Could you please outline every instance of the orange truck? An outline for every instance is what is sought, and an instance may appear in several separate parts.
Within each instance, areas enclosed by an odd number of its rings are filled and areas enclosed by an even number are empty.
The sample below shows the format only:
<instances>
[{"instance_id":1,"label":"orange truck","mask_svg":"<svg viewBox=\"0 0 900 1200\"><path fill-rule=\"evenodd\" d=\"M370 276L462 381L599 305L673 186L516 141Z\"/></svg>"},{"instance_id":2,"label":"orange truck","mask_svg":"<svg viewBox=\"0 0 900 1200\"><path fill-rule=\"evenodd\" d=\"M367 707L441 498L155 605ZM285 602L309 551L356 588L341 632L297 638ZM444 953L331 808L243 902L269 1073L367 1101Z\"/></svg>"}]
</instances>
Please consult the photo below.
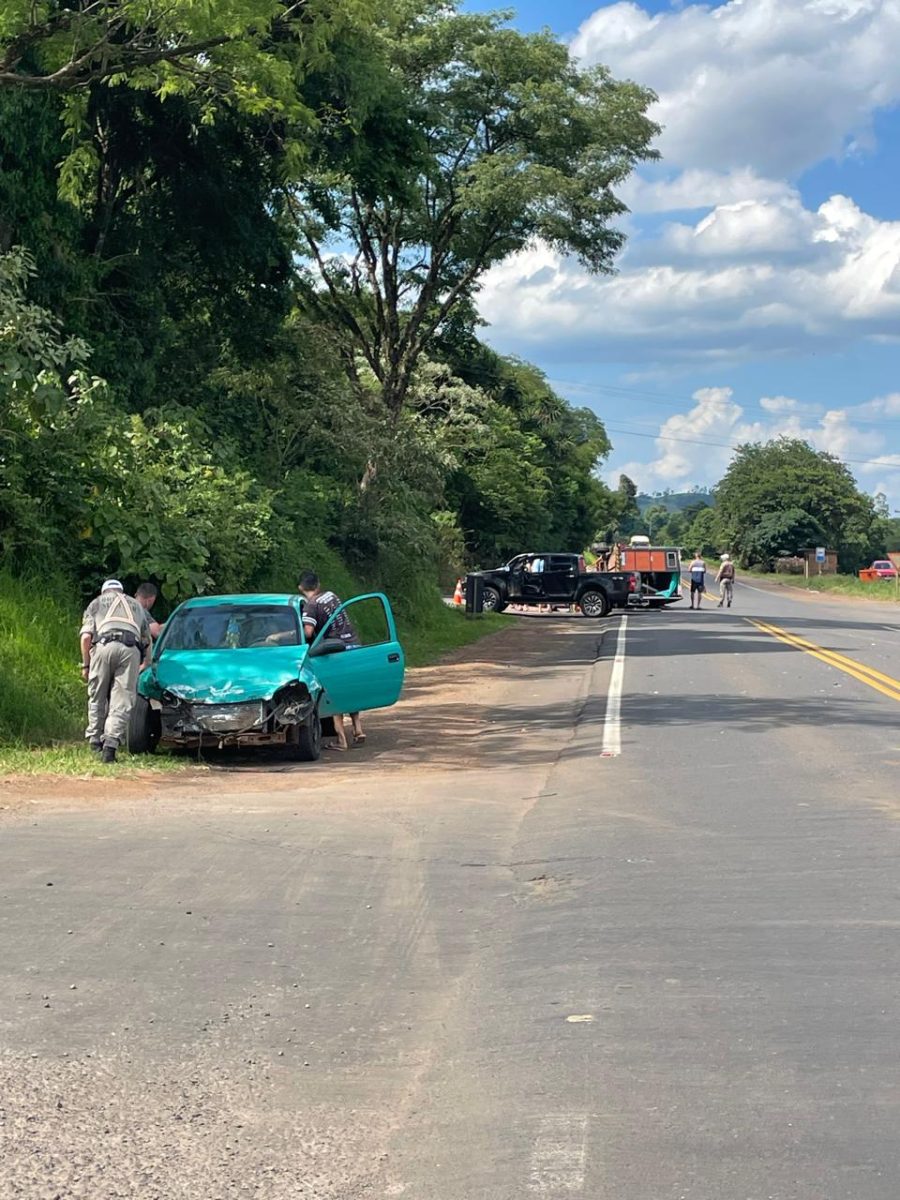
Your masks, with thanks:
<instances>
[{"instance_id":1,"label":"orange truck","mask_svg":"<svg viewBox=\"0 0 900 1200\"><path fill-rule=\"evenodd\" d=\"M634 536L628 545L619 547L618 555L620 570L639 573L641 581L640 598L631 602L644 607L662 607L681 600L681 553L679 548L651 546L648 538Z\"/></svg>"}]
</instances>

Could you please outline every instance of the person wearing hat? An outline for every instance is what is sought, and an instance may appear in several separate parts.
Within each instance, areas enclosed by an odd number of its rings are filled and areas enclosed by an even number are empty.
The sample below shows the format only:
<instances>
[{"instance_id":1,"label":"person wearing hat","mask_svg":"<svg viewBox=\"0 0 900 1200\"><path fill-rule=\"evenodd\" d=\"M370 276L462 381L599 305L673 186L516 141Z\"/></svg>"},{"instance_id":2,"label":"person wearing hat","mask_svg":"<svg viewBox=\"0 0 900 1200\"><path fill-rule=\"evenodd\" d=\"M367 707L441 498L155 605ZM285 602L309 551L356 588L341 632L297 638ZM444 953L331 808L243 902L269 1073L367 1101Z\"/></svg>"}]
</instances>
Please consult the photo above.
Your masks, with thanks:
<instances>
[{"instance_id":1,"label":"person wearing hat","mask_svg":"<svg viewBox=\"0 0 900 1200\"><path fill-rule=\"evenodd\" d=\"M86 607L80 633L82 677L86 678L88 691L88 723L85 735L92 750L100 754L104 763L115 763L117 747L125 740L132 710L136 701L138 677L141 669L148 664L151 644L150 624L146 609L134 598L126 594L120 580L108 579L103 583L100 594Z\"/></svg>"},{"instance_id":2,"label":"person wearing hat","mask_svg":"<svg viewBox=\"0 0 900 1200\"><path fill-rule=\"evenodd\" d=\"M716 576L716 581L720 586L720 599L717 607L722 607L724 603L728 608L732 605L735 569L729 553L722 553L721 558L721 565Z\"/></svg>"}]
</instances>

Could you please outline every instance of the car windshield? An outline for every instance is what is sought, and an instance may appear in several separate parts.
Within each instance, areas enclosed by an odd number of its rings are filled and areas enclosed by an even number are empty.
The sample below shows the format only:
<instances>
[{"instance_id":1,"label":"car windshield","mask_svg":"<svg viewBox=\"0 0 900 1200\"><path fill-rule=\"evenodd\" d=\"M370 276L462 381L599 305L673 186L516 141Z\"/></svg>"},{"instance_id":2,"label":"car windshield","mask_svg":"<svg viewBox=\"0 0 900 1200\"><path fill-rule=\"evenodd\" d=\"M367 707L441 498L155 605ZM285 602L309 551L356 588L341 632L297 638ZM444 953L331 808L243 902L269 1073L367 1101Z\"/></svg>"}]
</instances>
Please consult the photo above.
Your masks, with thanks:
<instances>
[{"instance_id":1,"label":"car windshield","mask_svg":"<svg viewBox=\"0 0 900 1200\"><path fill-rule=\"evenodd\" d=\"M224 605L187 607L173 614L167 626L161 650L198 650L246 648L273 645L300 645L299 623L293 609L285 605Z\"/></svg>"},{"instance_id":2,"label":"car windshield","mask_svg":"<svg viewBox=\"0 0 900 1200\"><path fill-rule=\"evenodd\" d=\"M890 570L893 569L893 564L888 561L877 561L873 564L875 569L886 569Z\"/></svg>"}]
</instances>

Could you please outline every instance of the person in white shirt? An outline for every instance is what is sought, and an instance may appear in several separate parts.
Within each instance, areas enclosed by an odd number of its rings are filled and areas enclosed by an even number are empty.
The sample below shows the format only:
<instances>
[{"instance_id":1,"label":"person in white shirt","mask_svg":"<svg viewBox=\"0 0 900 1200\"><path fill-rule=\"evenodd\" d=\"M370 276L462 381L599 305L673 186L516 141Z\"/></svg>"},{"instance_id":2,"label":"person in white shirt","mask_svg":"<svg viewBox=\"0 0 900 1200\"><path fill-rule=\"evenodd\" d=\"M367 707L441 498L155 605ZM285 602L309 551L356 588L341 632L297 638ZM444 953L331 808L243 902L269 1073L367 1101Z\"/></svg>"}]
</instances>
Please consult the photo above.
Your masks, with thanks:
<instances>
[{"instance_id":1,"label":"person in white shirt","mask_svg":"<svg viewBox=\"0 0 900 1200\"><path fill-rule=\"evenodd\" d=\"M705 590L705 583L706 565L698 549L689 567L691 582L691 609L700 608L702 596Z\"/></svg>"}]
</instances>

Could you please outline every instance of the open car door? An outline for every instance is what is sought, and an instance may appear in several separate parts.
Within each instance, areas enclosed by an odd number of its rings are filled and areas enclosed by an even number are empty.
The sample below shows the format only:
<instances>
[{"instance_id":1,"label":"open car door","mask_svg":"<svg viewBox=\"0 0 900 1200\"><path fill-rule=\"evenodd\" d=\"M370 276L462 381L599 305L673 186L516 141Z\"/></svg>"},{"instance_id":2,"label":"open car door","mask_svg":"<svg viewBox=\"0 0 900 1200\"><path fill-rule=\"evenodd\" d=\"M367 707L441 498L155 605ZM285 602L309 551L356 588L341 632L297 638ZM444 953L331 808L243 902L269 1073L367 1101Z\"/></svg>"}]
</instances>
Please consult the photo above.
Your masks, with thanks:
<instances>
[{"instance_id":1,"label":"open car door","mask_svg":"<svg viewBox=\"0 0 900 1200\"><path fill-rule=\"evenodd\" d=\"M343 603L311 643L308 664L323 686L324 693L319 706L320 717L393 705L399 697L403 682L405 665L403 651L397 639L395 620L388 600L382 593L372 593L359 596ZM338 613L344 613L358 635L353 645L339 646L331 634Z\"/></svg>"}]
</instances>

